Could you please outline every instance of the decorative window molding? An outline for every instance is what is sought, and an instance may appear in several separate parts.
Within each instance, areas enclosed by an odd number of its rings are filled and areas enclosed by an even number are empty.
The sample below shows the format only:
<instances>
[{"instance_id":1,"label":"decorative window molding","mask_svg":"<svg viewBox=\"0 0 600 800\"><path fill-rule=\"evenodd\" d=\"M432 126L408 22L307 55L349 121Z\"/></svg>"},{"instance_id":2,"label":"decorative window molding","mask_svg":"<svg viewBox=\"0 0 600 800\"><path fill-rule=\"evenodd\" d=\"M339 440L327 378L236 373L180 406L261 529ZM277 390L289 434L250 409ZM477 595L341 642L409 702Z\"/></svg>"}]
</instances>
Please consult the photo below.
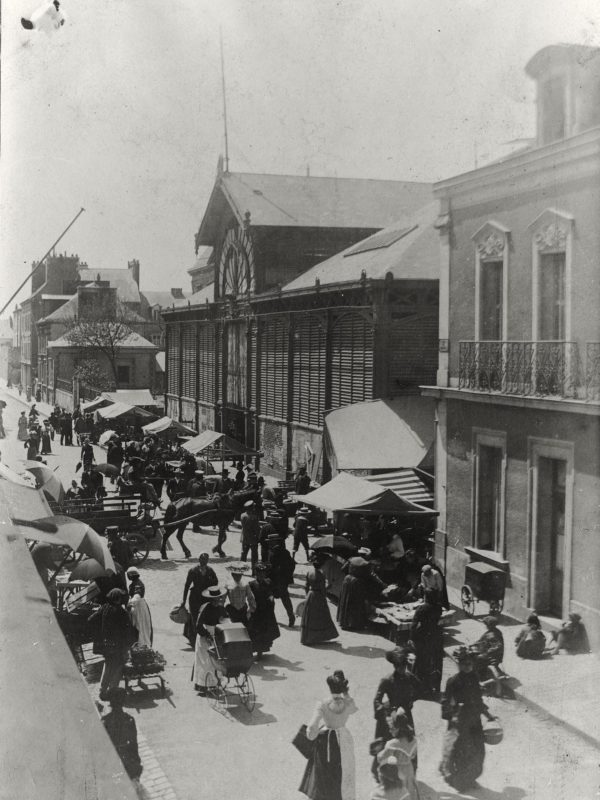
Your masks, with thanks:
<instances>
[{"instance_id":1,"label":"decorative window molding","mask_svg":"<svg viewBox=\"0 0 600 800\"><path fill-rule=\"evenodd\" d=\"M553 208L549 208L544 211L528 226L532 236L532 341L538 341L540 337L540 284L543 277L541 273L541 263L543 255L565 253L564 298L564 340L569 341L571 337L571 292L572 270L572 242L574 223L574 218L571 214Z\"/></svg>"},{"instance_id":2,"label":"decorative window molding","mask_svg":"<svg viewBox=\"0 0 600 800\"><path fill-rule=\"evenodd\" d=\"M478 341L482 338L481 333L481 293L482 285L481 274L486 262L502 261L502 314L500 340L507 339L508 313L507 303L508 285L508 263L510 230L499 222L490 220L475 232L471 238L475 245L476 251L475 280L475 325L474 340Z\"/></svg>"}]
</instances>

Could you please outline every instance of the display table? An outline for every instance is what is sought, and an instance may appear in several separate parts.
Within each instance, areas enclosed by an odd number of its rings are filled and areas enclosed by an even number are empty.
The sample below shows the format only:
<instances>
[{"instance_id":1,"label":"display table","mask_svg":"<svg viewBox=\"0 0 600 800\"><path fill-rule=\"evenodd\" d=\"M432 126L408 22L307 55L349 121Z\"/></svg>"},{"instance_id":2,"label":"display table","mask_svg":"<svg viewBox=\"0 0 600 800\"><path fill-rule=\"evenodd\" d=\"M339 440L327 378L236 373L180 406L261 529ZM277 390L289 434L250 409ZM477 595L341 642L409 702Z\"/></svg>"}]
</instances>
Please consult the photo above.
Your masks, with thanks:
<instances>
[{"instance_id":1,"label":"display table","mask_svg":"<svg viewBox=\"0 0 600 800\"><path fill-rule=\"evenodd\" d=\"M384 635L393 642L398 643L404 642L408 639L407 635L411 627L417 607L422 606L422 601L407 603L379 603L369 621L386 629ZM439 623L442 627L453 624L456 612L454 609L444 609Z\"/></svg>"}]
</instances>

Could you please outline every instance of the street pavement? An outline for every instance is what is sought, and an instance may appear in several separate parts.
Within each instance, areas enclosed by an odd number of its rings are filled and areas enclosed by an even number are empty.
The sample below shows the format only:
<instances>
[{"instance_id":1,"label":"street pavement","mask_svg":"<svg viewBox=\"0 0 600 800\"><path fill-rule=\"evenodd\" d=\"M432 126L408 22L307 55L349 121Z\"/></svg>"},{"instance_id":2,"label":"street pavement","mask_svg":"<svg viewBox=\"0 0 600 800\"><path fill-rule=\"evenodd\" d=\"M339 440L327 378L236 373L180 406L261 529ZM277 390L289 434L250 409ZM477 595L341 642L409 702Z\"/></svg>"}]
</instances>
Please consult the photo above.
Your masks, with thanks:
<instances>
[{"instance_id":1,"label":"street pavement","mask_svg":"<svg viewBox=\"0 0 600 800\"><path fill-rule=\"evenodd\" d=\"M157 541L140 571L153 617L155 646L166 658L167 697L162 698L158 689L135 690L128 703L142 737L146 796L155 800L191 800L195 798L237 798L249 800L298 800L304 796L296 791L306 762L290 743L300 725L309 718L317 700L328 695L325 677L336 669L344 669L359 710L347 723L355 741L357 776L357 800L367 800L373 787L368 749L374 730L372 699L380 678L391 670L383 654L392 647L389 641L375 634L342 632L336 642L310 648L299 644L299 628L283 624L287 617L278 601L276 611L282 631L271 652L251 668L257 699L255 711L249 714L234 697L227 712L218 712L194 692L190 681L193 653L182 635L182 627L172 622L167 614L181 599L186 573L200 552L210 551L216 540L211 530L200 534L187 531L186 542L194 558L186 562L174 537L168 561L161 561ZM438 773L444 727L438 703L417 701L414 712L419 749L418 776L421 800L456 800L464 796L490 800L589 800L600 797L599 750L592 743L556 722L551 709L540 705L529 707L517 700L490 698L490 709L502 722L505 737L499 745L487 747L485 769L476 790L462 795L448 788ZM3 463L16 467L26 454L16 438L16 418L25 405L6 392L0 394L9 403L3 415L8 438L0 442ZM60 447L56 438L48 464L55 466L66 487L74 475L80 449ZM231 530L225 548L229 559L210 559L220 579L226 579L226 563L239 555L239 534ZM460 620L447 631L447 646L470 639L475 632L473 620ZM305 565L299 565L292 596L295 605L303 599L302 573ZM97 699L99 669L90 663L88 678L91 695ZM567 678L576 657L555 660ZM456 667L446 658L444 680ZM98 450L96 460L103 460L102 451Z\"/></svg>"}]
</instances>

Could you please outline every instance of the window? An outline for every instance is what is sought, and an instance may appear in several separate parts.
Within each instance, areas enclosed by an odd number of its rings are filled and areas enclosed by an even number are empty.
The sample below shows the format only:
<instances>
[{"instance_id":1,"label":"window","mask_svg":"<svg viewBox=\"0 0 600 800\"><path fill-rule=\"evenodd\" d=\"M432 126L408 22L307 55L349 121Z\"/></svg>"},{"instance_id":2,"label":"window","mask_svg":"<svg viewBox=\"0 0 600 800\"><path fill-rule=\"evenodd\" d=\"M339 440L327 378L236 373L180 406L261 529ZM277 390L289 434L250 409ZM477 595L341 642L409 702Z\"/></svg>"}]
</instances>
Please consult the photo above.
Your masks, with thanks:
<instances>
[{"instance_id":1,"label":"window","mask_svg":"<svg viewBox=\"0 0 600 800\"><path fill-rule=\"evenodd\" d=\"M119 385L128 385L130 382L130 365L117 365L117 381Z\"/></svg>"},{"instance_id":2,"label":"window","mask_svg":"<svg viewBox=\"0 0 600 800\"><path fill-rule=\"evenodd\" d=\"M482 445L479 449L479 455L477 471L477 548L495 551L498 550L500 539L501 515L502 449L497 447Z\"/></svg>"},{"instance_id":3,"label":"window","mask_svg":"<svg viewBox=\"0 0 600 800\"><path fill-rule=\"evenodd\" d=\"M484 340L501 340L503 327L503 260L482 260L480 264L480 330L479 339Z\"/></svg>"},{"instance_id":4,"label":"window","mask_svg":"<svg viewBox=\"0 0 600 800\"><path fill-rule=\"evenodd\" d=\"M566 339L565 328L565 253L540 253L539 272L540 285L539 290L539 311L540 329L539 334L541 340L562 340Z\"/></svg>"},{"instance_id":5,"label":"window","mask_svg":"<svg viewBox=\"0 0 600 800\"><path fill-rule=\"evenodd\" d=\"M505 491L506 439L505 432L482 429L474 429L474 449L475 455L473 477L474 498L473 519L474 532L473 541L475 546L480 549L493 551L503 555L504 545Z\"/></svg>"},{"instance_id":6,"label":"window","mask_svg":"<svg viewBox=\"0 0 600 800\"><path fill-rule=\"evenodd\" d=\"M549 143L564 138L566 133L566 90L565 81L562 76L556 76L545 81L540 87L541 129L542 143Z\"/></svg>"}]
</instances>

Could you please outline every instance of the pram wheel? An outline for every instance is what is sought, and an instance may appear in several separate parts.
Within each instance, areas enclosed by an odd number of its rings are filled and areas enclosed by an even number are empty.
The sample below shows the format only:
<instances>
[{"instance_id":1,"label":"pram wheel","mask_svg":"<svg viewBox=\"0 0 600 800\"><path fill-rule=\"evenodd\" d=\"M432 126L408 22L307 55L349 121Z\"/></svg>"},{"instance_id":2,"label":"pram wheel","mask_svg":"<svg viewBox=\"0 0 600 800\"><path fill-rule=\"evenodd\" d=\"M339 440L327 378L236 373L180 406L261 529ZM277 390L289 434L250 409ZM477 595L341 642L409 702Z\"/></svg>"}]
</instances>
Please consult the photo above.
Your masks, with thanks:
<instances>
[{"instance_id":1,"label":"pram wheel","mask_svg":"<svg viewBox=\"0 0 600 800\"><path fill-rule=\"evenodd\" d=\"M252 680L248 674L244 673L236 678L237 687L240 697L242 703L248 712L253 712L255 705L256 697Z\"/></svg>"},{"instance_id":2,"label":"pram wheel","mask_svg":"<svg viewBox=\"0 0 600 800\"><path fill-rule=\"evenodd\" d=\"M223 686L212 671L206 674L205 683L205 687L206 695L211 706L212 707L218 709L227 707L227 695Z\"/></svg>"}]
</instances>

